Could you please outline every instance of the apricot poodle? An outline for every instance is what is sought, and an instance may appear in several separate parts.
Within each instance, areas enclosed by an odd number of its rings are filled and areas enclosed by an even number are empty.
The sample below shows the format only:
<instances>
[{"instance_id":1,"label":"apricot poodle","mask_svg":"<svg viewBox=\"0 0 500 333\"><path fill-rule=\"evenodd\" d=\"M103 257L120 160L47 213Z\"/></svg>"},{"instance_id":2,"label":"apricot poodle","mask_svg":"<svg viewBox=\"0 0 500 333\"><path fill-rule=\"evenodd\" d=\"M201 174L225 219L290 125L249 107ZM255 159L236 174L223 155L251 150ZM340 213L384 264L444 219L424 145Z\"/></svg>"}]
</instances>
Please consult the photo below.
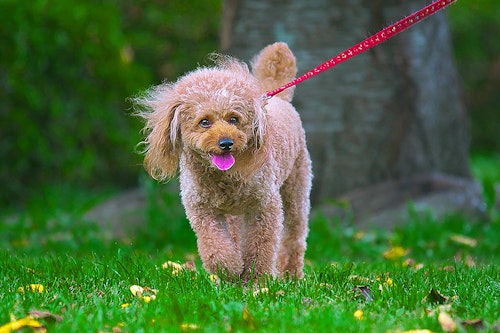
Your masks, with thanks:
<instances>
[{"instance_id":1,"label":"apricot poodle","mask_svg":"<svg viewBox=\"0 0 500 333\"><path fill-rule=\"evenodd\" d=\"M183 76L175 83L164 83L151 89L136 101L142 109L138 112L145 120L145 168L156 180L166 180L175 176L179 168L182 201L192 228L196 234L198 249L204 268L227 279L240 278L245 282L264 274L303 277L304 255L308 230L309 199L312 177L310 157L306 147L305 133L298 114L292 105L293 89L289 89L272 98L263 98L264 93L291 81L297 73L295 58L286 43L276 43L266 47L253 60L251 73L246 64L230 57L219 57L214 67L200 68Z\"/></svg>"}]
</instances>

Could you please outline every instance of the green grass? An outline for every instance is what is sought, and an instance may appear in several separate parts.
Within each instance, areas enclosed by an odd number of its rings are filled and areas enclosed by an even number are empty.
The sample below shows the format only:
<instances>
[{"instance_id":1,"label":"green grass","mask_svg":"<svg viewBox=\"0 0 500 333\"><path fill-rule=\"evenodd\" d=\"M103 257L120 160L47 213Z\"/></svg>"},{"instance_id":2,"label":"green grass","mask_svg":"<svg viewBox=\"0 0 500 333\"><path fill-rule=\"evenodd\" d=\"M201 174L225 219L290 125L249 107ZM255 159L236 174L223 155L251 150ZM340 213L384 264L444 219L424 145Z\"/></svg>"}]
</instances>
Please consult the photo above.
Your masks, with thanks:
<instances>
[{"instance_id":1,"label":"green grass","mask_svg":"<svg viewBox=\"0 0 500 333\"><path fill-rule=\"evenodd\" d=\"M481 332L498 331L500 324L500 222L498 211L490 205L490 220L473 222L459 216L450 216L437 221L431 216L414 216L410 222L390 232L379 230L360 231L353 226L319 216L312 220L307 254L306 277L299 281L282 281L269 279L259 285L246 286L211 280L210 275L202 269L196 253L196 240L178 206L178 194L165 195L163 204L151 203L146 212L150 232L138 234L136 240L110 242L102 239L98 228L82 218L82 212L111 193L98 196L66 189L64 193L58 188L47 188L39 200L32 201L23 213L2 220L2 231L0 235L0 333L4 324L30 315L38 317L33 311L46 311L52 316L36 319L50 332L305 332L402 332L415 329L427 329L433 332L444 332L437 315L442 312L449 314L458 327L457 332ZM194 262L196 270L184 269L176 274L161 265L167 261ZM132 284L145 288L144 295L156 296L149 302L130 293ZM486 188L499 180L488 171L488 177L481 178ZM405 253L392 259L386 258L387 250L400 249ZM481 330L463 321L481 319ZM30 284L43 284L43 292L30 291ZM146 182L146 187L151 195L161 188ZM166 222L162 219L169 212L175 220ZM360 321L355 315L360 310L364 314ZM490 163L481 159L482 165Z\"/></svg>"}]
</instances>

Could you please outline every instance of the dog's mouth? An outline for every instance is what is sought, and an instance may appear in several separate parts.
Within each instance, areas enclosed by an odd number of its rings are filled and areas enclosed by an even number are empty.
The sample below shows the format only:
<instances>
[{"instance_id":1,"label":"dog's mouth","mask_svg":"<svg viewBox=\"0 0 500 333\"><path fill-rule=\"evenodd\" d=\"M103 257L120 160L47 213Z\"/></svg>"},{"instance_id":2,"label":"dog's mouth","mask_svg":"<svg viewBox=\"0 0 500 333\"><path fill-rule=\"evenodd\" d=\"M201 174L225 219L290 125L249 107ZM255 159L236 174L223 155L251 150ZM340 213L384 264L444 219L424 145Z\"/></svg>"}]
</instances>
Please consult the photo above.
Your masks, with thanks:
<instances>
[{"instance_id":1,"label":"dog's mouth","mask_svg":"<svg viewBox=\"0 0 500 333\"><path fill-rule=\"evenodd\" d=\"M211 161L219 170L224 171L228 170L234 165L235 161L235 159L231 153L227 152L228 153L218 154L213 154L212 157Z\"/></svg>"}]
</instances>

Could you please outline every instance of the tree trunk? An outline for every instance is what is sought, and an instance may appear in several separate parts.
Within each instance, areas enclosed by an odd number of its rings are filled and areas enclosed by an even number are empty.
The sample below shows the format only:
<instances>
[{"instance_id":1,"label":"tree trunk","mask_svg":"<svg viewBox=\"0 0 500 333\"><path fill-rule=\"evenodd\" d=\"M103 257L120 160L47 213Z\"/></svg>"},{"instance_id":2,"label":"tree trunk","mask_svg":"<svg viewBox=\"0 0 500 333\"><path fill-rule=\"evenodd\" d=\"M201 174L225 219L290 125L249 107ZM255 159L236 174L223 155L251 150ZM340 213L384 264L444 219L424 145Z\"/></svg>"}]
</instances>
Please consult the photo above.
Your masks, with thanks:
<instances>
[{"instance_id":1,"label":"tree trunk","mask_svg":"<svg viewBox=\"0 0 500 333\"><path fill-rule=\"evenodd\" d=\"M294 103L304 122L314 170L313 203L318 203L354 190L382 182L436 172L469 178L470 174L468 162L469 139L466 112L460 91L460 85L451 52L450 36L445 12L442 11L379 46L297 86ZM287 42L296 56L300 74L316 66L379 30L428 4L427 0L355 0L288 0L278 1L256 0L226 0L221 38L223 51L246 61L266 45L278 41Z\"/></svg>"}]
</instances>

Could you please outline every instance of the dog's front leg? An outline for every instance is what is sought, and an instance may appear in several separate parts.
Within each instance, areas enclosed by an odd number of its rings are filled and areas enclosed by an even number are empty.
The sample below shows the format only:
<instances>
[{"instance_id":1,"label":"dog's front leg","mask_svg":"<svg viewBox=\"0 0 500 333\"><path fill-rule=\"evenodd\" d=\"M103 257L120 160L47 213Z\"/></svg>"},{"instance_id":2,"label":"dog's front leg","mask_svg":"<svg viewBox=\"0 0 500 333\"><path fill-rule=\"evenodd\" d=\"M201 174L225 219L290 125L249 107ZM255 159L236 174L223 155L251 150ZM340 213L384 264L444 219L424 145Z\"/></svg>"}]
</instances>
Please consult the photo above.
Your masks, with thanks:
<instances>
[{"instance_id":1,"label":"dog's front leg","mask_svg":"<svg viewBox=\"0 0 500 333\"><path fill-rule=\"evenodd\" d=\"M240 276L243 271L243 262L241 254L231 237L228 226L223 215L214 215L187 210L187 215L192 227L196 234L197 238L198 251L205 269L213 274L222 274L222 278L230 280Z\"/></svg>"},{"instance_id":2,"label":"dog's front leg","mask_svg":"<svg viewBox=\"0 0 500 333\"><path fill-rule=\"evenodd\" d=\"M280 198L275 197L258 211L247 214L246 222L243 229L242 246L242 252L244 267L242 278L243 282L247 282L263 274L267 274L274 276L277 274L276 265L277 256L282 229L283 220L282 205Z\"/></svg>"}]
</instances>

